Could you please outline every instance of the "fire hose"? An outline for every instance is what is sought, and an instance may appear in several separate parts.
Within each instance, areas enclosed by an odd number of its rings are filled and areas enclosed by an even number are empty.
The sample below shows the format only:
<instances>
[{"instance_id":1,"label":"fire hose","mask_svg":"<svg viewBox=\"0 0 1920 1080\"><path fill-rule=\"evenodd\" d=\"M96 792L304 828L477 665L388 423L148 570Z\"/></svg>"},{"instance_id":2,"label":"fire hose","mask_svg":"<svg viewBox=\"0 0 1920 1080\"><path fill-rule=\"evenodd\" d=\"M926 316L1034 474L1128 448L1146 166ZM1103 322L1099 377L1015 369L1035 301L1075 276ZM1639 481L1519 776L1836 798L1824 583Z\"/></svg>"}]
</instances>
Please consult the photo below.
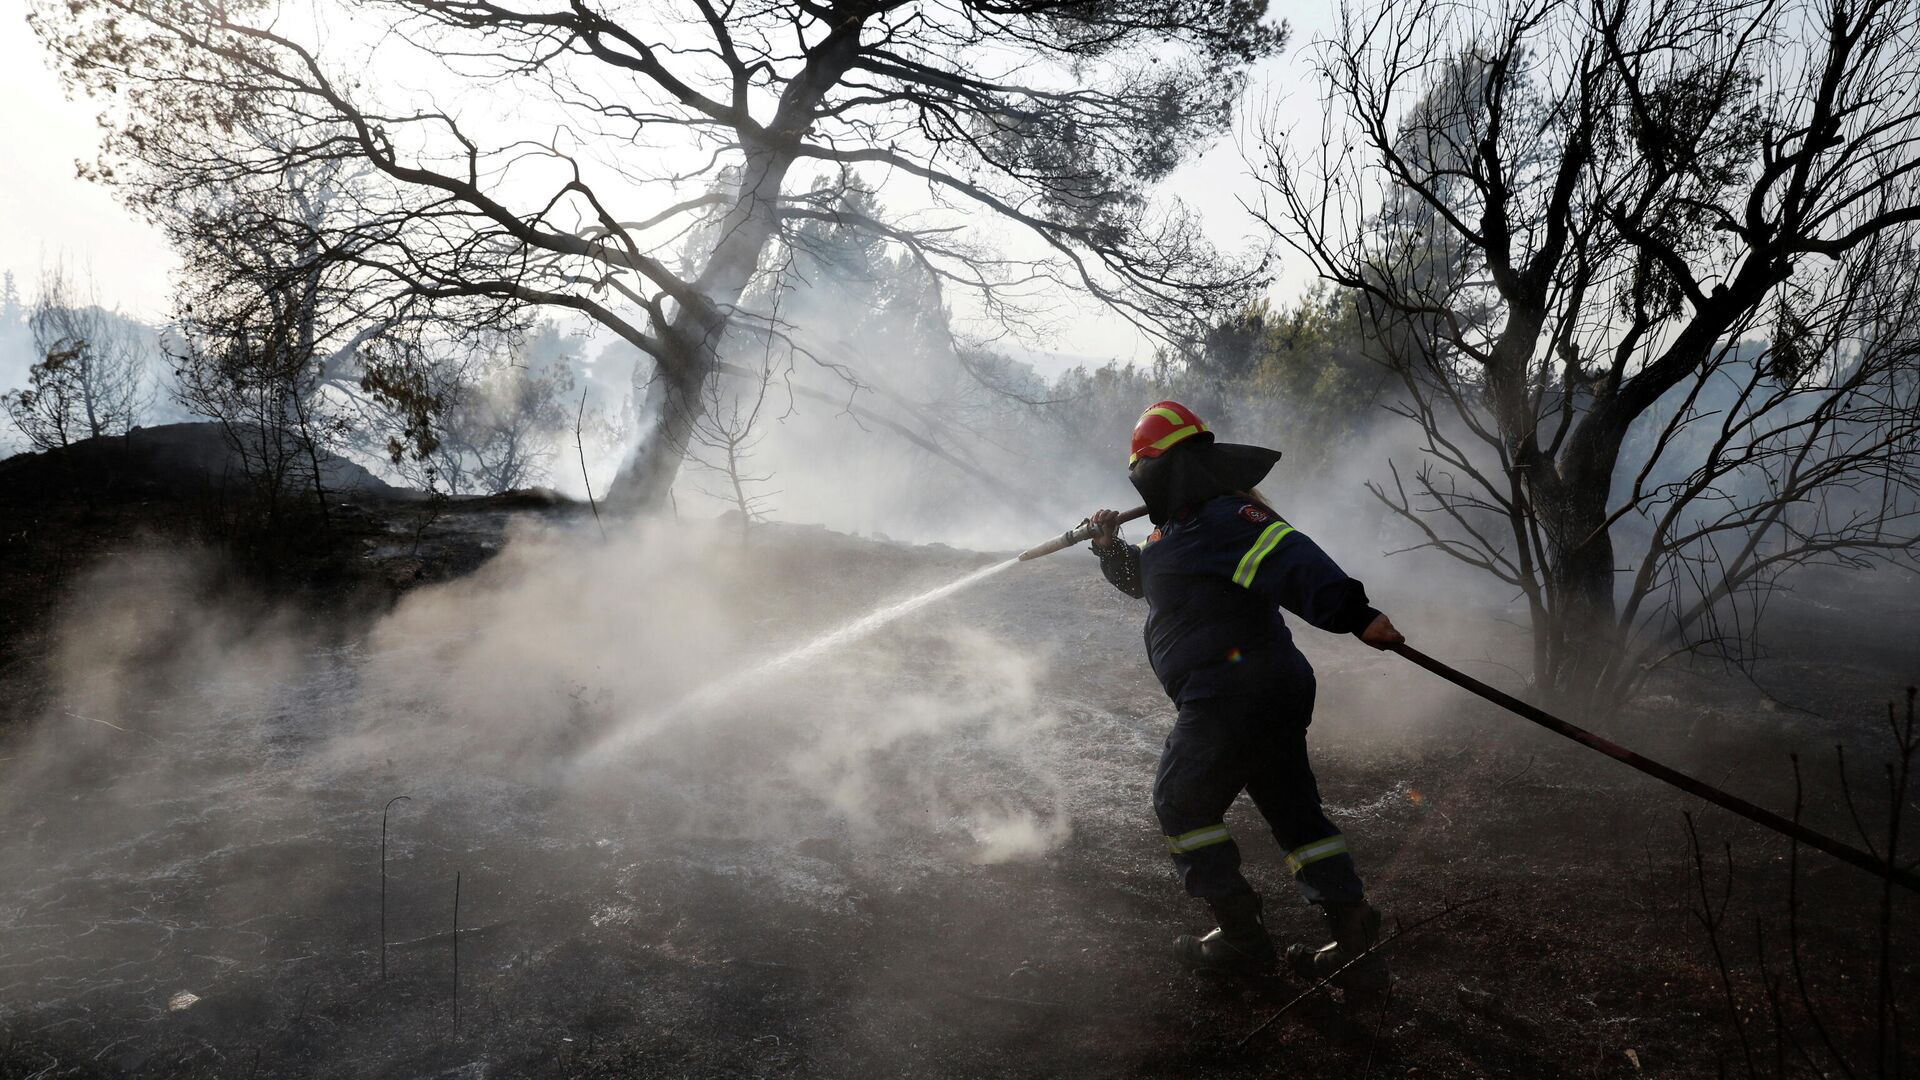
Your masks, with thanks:
<instances>
[{"instance_id":1,"label":"fire hose","mask_svg":"<svg viewBox=\"0 0 1920 1080\"><path fill-rule=\"evenodd\" d=\"M1427 671L1521 717L1665 783L1911 891L1920 892L1920 875L1895 863L1891 852L1883 859L1758 806L1520 700L1402 643L1387 648ZM1088 522L1056 538L1022 552L1018 557L1022 562L1074 546L1094 536L1096 529ZM1136 519L1147 512L1144 506L1116 515L1115 524Z\"/></svg>"},{"instance_id":2,"label":"fire hose","mask_svg":"<svg viewBox=\"0 0 1920 1080\"><path fill-rule=\"evenodd\" d=\"M1090 539L1095 535L1096 529L1090 522L1085 522L1056 538L1021 552L1018 556L1018 561L1026 561L1068 548ZM1147 514L1147 507L1143 505L1117 515L1114 520L1115 526L1137 519Z\"/></svg>"}]
</instances>

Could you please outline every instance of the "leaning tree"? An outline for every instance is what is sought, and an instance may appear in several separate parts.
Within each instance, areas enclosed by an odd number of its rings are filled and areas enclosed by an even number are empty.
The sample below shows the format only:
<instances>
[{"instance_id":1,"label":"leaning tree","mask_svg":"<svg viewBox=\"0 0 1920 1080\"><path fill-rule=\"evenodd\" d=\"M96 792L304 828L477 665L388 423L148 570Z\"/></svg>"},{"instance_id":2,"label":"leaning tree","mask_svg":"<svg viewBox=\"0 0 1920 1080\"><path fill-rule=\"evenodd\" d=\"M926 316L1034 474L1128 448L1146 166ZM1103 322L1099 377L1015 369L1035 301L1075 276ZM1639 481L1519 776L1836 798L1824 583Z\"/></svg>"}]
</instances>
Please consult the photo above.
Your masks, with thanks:
<instances>
[{"instance_id":1,"label":"leaning tree","mask_svg":"<svg viewBox=\"0 0 1920 1080\"><path fill-rule=\"evenodd\" d=\"M1395 473L1375 490L1434 546L1511 585L1531 608L1536 680L1579 701L1628 693L1662 657L1702 650L1745 659L1767 586L1793 565L1913 553L1920 530L1920 368L1916 365L1914 227L1920 211L1920 14L1909 0L1431 0L1343 9L1338 31L1317 53L1327 90L1326 122L1319 139L1268 139L1271 223L1329 279L1364 296L1406 391L1398 410L1420 424L1425 457L1410 477Z\"/></svg>"},{"instance_id":2,"label":"leaning tree","mask_svg":"<svg viewBox=\"0 0 1920 1080\"><path fill-rule=\"evenodd\" d=\"M796 225L813 220L866 231L906 254L980 316L1004 322L1046 320L1063 284L1093 295L1149 333L1168 334L1214 304L1239 300L1257 268L1210 252L1180 205L1151 198L1151 187L1226 122L1248 64L1280 47L1285 28L1265 21L1263 0L683 0L244 0L43 0L31 18L73 85L115 100L104 170L121 180L186 161L221 181L338 161L367 166L354 209L320 240L393 294L433 301L474 297L581 312L646 355L642 438L615 483L614 496L631 504L657 503L672 483L729 328L782 335L804 354L802 331L741 302ZM911 211L884 219L818 196L820 175L864 171ZM286 132L289 144L250 145L247 130Z\"/></svg>"}]
</instances>

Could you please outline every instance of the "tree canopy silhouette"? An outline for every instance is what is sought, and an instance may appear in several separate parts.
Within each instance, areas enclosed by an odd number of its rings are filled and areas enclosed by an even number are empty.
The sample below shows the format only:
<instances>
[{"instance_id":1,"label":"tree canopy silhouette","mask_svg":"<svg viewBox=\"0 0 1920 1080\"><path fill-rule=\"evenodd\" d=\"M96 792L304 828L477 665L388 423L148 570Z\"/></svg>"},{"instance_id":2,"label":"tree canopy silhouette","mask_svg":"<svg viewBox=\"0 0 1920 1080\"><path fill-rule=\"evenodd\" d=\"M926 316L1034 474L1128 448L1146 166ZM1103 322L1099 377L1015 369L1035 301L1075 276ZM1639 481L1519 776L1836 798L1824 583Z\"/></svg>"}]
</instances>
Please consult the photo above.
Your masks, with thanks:
<instances>
[{"instance_id":1,"label":"tree canopy silhouette","mask_svg":"<svg viewBox=\"0 0 1920 1080\"><path fill-rule=\"evenodd\" d=\"M101 175L146 193L150 208L202 184L272 183L290 171L336 161L354 186L318 230L328 256L364 271L356 288L393 306L451 301L474 320L526 305L578 311L647 355L642 436L612 495L631 504L658 502L673 482L727 329L749 323L808 354L805 330L741 302L803 222L864 230L908 256L986 319L1012 328L1039 326L1059 303L1060 285L1089 293L1149 334L1173 337L1198 313L1242 301L1260 267L1213 252L1179 203L1154 197L1152 187L1227 123L1248 64L1281 48L1286 27L1265 20L1265 0L688 0L678 4L576 0L317 0L310 4L216 0L66 0L38 4L31 21L76 86L117 101ZM841 194L859 173L915 193L909 211L888 218L851 211Z\"/></svg>"}]
</instances>

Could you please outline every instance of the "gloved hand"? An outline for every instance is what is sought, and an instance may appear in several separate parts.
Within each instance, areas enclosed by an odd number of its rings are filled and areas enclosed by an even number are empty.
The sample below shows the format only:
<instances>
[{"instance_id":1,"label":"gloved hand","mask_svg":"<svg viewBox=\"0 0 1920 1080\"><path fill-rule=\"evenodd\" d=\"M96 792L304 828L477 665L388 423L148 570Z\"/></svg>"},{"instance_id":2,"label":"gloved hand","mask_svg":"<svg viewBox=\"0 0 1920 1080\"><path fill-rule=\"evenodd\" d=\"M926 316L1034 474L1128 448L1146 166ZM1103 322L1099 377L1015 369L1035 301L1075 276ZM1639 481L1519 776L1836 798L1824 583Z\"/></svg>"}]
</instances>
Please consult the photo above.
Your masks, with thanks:
<instances>
[{"instance_id":1,"label":"gloved hand","mask_svg":"<svg viewBox=\"0 0 1920 1080\"><path fill-rule=\"evenodd\" d=\"M1393 645L1405 643L1406 639L1393 625L1389 618L1383 613L1377 615L1367 627L1360 632L1359 637L1365 643L1377 649L1383 650Z\"/></svg>"},{"instance_id":2,"label":"gloved hand","mask_svg":"<svg viewBox=\"0 0 1920 1080\"><path fill-rule=\"evenodd\" d=\"M1108 551L1119 539L1119 526L1115 520L1118 516L1118 511L1103 508L1097 511L1085 521L1095 529L1090 545L1097 551Z\"/></svg>"}]
</instances>

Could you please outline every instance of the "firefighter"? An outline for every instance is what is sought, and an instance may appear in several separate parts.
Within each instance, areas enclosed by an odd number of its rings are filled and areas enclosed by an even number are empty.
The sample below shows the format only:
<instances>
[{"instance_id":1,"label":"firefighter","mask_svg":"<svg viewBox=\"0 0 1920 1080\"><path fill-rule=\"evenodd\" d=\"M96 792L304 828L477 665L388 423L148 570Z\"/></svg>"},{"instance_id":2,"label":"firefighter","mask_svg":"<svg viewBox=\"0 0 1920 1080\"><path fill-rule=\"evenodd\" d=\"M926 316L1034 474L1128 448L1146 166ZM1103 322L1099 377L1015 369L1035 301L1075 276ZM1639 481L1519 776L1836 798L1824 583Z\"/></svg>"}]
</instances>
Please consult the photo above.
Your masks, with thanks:
<instances>
[{"instance_id":1,"label":"firefighter","mask_svg":"<svg viewBox=\"0 0 1920 1080\"><path fill-rule=\"evenodd\" d=\"M1144 632L1151 665L1178 713L1157 768L1152 802L1185 891L1209 905L1219 926L1203 936L1182 935L1173 945L1180 961L1194 970L1240 974L1271 974L1280 960L1262 920L1262 900L1240 872L1241 855L1222 818L1240 793L1246 790L1271 828L1305 901L1320 907L1333 940L1318 950L1295 944L1285 952L1290 967L1311 978L1330 976L1377 942L1381 916L1367 901L1345 838L1323 812L1305 744L1316 692L1313 670L1292 641L1281 607L1321 630L1353 634L1377 649L1404 641L1388 618L1370 605L1361 583L1346 575L1316 544L1285 521L1254 489L1281 457L1278 451L1219 442L1193 412L1175 401L1149 406L1133 431L1129 472L1156 529L1137 547L1122 540L1110 509L1089 518L1103 575L1120 590L1150 604ZM1378 992L1390 979L1384 957L1375 954L1346 969L1334 982L1351 992Z\"/></svg>"}]
</instances>

